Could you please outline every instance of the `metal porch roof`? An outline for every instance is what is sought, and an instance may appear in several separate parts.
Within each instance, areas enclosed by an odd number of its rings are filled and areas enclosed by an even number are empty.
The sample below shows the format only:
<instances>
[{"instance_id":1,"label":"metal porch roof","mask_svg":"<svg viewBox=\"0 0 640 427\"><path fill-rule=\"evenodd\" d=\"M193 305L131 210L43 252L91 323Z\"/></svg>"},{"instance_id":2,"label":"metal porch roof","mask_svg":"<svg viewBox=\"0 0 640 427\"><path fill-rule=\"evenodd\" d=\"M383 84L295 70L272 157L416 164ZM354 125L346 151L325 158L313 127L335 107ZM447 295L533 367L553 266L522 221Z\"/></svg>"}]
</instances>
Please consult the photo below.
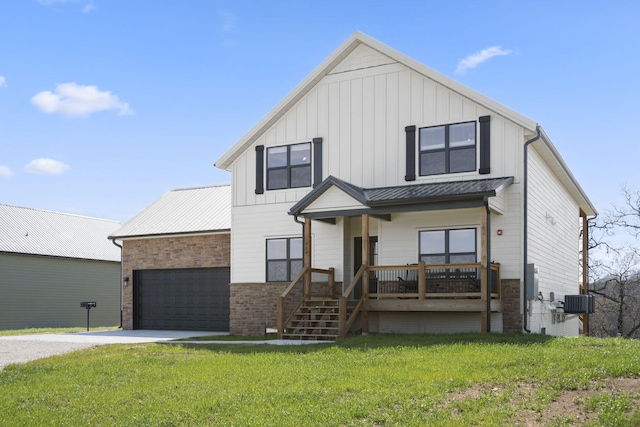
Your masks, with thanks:
<instances>
[{"instance_id":1,"label":"metal porch roof","mask_svg":"<svg viewBox=\"0 0 640 427\"><path fill-rule=\"evenodd\" d=\"M445 208L447 202L473 200L495 196L513 183L513 177L506 177L486 179L431 183L375 188L367 189L355 186L336 177L330 176L293 206L288 213L292 215L304 215L303 211L332 186L338 188L362 204L362 208L379 214L394 211L400 206L410 207L412 205L419 209L429 204L438 204L438 208ZM323 216L316 212L313 216L319 217ZM330 215L337 213L331 210Z\"/></svg>"},{"instance_id":2,"label":"metal porch roof","mask_svg":"<svg viewBox=\"0 0 640 427\"><path fill-rule=\"evenodd\" d=\"M457 198L467 198L477 196L494 196L505 188L512 184L514 178L510 177L499 178L421 184L369 189L364 190L368 206L376 206L390 204L422 203Z\"/></svg>"}]
</instances>

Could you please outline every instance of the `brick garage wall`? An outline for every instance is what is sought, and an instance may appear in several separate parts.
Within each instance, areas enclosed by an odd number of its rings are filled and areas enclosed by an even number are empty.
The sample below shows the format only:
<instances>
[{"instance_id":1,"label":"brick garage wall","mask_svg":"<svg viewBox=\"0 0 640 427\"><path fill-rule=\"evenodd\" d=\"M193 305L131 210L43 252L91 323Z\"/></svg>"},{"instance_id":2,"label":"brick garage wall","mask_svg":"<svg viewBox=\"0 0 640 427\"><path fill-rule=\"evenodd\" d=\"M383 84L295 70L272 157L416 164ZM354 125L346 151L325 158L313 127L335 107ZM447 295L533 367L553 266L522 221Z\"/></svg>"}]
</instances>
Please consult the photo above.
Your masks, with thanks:
<instances>
[{"instance_id":1,"label":"brick garage wall","mask_svg":"<svg viewBox=\"0 0 640 427\"><path fill-rule=\"evenodd\" d=\"M122 257L123 277L129 277L132 284L134 270L184 268L230 267L230 233L222 234L187 236L180 236L161 238L149 238L123 241ZM133 329L133 286L128 286L123 289L123 318L122 323L123 329Z\"/></svg>"},{"instance_id":2,"label":"brick garage wall","mask_svg":"<svg viewBox=\"0 0 640 427\"><path fill-rule=\"evenodd\" d=\"M518 332L522 331L522 316L520 308L520 280L516 279L506 279L501 281L501 295L503 307L503 332Z\"/></svg>"},{"instance_id":3,"label":"brick garage wall","mask_svg":"<svg viewBox=\"0 0 640 427\"><path fill-rule=\"evenodd\" d=\"M263 336L267 327L274 329L277 325L277 298L286 290L290 283L278 282L276 283L232 283L230 290L230 334L234 335L255 336ZM285 312L289 315L301 300L304 288L300 285L293 289L285 301ZM312 294L319 295L328 293L326 283L313 283ZM342 282L335 282L334 295L336 297L341 294Z\"/></svg>"}]
</instances>

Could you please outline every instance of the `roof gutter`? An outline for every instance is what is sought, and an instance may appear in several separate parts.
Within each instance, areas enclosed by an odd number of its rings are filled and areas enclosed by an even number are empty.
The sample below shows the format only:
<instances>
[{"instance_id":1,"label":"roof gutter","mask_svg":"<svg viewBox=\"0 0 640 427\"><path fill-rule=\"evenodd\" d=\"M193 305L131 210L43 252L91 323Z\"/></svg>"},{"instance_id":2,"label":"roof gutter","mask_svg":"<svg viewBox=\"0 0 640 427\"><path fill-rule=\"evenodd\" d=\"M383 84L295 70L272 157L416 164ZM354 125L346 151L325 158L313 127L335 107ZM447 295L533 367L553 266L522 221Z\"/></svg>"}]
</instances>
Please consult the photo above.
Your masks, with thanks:
<instances>
[{"instance_id":1,"label":"roof gutter","mask_svg":"<svg viewBox=\"0 0 640 427\"><path fill-rule=\"evenodd\" d=\"M531 333L531 329L528 329L527 291L526 270L528 262L528 146L541 138L542 134L540 125L536 125L536 136L526 141L523 146L524 152L523 187L523 259L524 263L523 268L523 290L522 294L523 310L523 331L527 333Z\"/></svg>"},{"instance_id":2,"label":"roof gutter","mask_svg":"<svg viewBox=\"0 0 640 427\"><path fill-rule=\"evenodd\" d=\"M491 303L492 279L491 235L491 213L488 196L484 196L484 202L486 221L486 266L485 266L487 274L486 299L486 318L487 332L491 332Z\"/></svg>"},{"instance_id":3,"label":"roof gutter","mask_svg":"<svg viewBox=\"0 0 640 427\"><path fill-rule=\"evenodd\" d=\"M120 323L119 327L122 328L123 324L123 297L124 299L123 292L123 271L122 256L122 252L123 246L117 243L116 244L115 238L110 238L109 236L109 240L111 240L114 245L120 248L121 253L121 257L120 286L119 285L120 291Z\"/></svg>"}]
</instances>

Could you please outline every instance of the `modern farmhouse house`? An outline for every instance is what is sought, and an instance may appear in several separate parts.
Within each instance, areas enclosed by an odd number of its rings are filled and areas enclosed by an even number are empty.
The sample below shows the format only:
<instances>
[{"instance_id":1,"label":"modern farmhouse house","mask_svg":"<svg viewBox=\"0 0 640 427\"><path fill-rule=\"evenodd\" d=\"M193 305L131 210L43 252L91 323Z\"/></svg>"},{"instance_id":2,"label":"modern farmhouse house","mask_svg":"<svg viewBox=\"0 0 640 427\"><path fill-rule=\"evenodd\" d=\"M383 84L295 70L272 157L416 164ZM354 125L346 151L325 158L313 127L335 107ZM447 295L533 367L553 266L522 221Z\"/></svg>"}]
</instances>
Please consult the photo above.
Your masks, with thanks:
<instances>
[{"instance_id":1,"label":"modern farmhouse house","mask_svg":"<svg viewBox=\"0 0 640 427\"><path fill-rule=\"evenodd\" d=\"M235 334L262 334L265 327L277 327L280 336L336 337L355 332L403 333L524 330L555 335L578 335L580 328L579 316L562 311L565 296L580 294L587 280L581 268L581 228L586 235L586 219L597 212L540 125L357 31L216 162L216 166L232 173L230 333Z\"/></svg>"},{"instance_id":2,"label":"modern farmhouse house","mask_svg":"<svg viewBox=\"0 0 640 427\"><path fill-rule=\"evenodd\" d=\"M586 233L586 219L597 212L543 129L536 123L357 31L215 163L217 167L232 172L230 330L232 334L263 334L266 327L277 327L280 337L337 337L356 331L379 333L406 333L527 330L557 335L577 335L580 327L579 316L562 312L564 296L580 294L584 278L581 268L581 229Z\"/></svg>"}]
</instances>

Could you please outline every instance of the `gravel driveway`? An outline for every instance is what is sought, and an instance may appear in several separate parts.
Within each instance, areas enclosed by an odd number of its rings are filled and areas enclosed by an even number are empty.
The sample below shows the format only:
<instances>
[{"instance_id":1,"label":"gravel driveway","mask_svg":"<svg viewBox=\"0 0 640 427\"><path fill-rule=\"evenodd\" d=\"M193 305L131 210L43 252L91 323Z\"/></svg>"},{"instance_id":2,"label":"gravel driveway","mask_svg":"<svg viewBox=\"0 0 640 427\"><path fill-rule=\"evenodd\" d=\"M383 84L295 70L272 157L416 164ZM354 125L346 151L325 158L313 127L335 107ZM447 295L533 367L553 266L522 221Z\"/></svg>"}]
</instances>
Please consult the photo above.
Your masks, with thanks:
<instances>
[{"instance_id":1,"label":"gravel driveway","mask_svg":"<svg viewBox=\"0 0 640 427\"><path fill-rule=\"evenodd\" d=\"M30 361L55 355L62 354L95 346L98 344L80 343L58 342L51 342L27 340L6 340L0 339L0 371L8 364L23 363Z\"/></svg>"},{"instance_id":2,"label":"gravel driveway","mask_svg":"<svg viewBox=\"0 0 640 427\"><path fill-rule=\"evenodd\" d=\"M166 341L197 336L222 335L228 335L223 333L208 332L176 331L120 330L106 331L56 334L40 334L0 337L0 371L8 364L23 363L42 358L71 352L100 345L124 343L141 343Z\"/></svg>"}]
</instances>

